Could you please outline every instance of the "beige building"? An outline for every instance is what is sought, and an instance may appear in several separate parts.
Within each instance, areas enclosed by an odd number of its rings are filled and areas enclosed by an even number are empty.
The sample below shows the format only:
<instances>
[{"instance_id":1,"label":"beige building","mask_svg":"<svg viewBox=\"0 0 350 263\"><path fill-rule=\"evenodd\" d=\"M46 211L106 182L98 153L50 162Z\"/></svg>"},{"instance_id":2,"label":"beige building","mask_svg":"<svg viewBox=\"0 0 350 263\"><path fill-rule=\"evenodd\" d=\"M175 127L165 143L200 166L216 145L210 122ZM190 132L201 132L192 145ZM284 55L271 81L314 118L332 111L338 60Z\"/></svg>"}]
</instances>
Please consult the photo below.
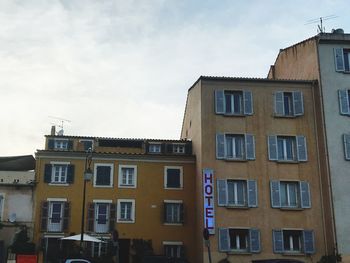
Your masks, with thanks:
<instances>
[{"instance_id":1,"label":"beige building","mask_svg":"<svg viewBox=\"0 0 350 263\"><path fill-rule=\"evenodd\" d=\"M226 258L230 262L249 262L267 259L291 259L306 262L316 262L326 253L325 234L326 225L323 213L320 173L320 162L318 155L315 97L318 87L316 81L289 81L260 79L209 77L202 76L189 88L183 123L181 138L192 140L193 152L196 156L196 203L197 207L196 220L196 242L200 258L198 262L208 262L207 249L202 237L203 228L208 227L210 234L211 256L214 263Z\"/></svg>"}]
</instances>

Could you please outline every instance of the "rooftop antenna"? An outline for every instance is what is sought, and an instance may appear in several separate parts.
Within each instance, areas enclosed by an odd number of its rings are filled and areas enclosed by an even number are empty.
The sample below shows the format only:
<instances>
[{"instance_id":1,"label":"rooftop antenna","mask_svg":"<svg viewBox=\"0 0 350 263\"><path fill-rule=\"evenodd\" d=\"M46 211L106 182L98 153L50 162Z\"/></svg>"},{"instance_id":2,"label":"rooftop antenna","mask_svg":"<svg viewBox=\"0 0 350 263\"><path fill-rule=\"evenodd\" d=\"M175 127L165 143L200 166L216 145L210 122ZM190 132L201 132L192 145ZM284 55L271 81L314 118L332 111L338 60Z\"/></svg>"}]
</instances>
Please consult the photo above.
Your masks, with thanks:
<instances>
[{"instance_id":1,"label":"rooftop antenna","mask_svg":"<svg viewBox=\"0 0 350 263\"><path fill-rule=\"evenodd\" d=\"M61 136L64 135L64 125L65 123L69 123L72 121L70 120L58 117L52 116L48 116L48 117L56 120L60 122L62 124L58 125L57 126L61 129L57 132L56 133L56 134ZM55 123L51 123L54 124L56 127L56 124Z\"/></svg>"},{"instance_id":2,"label":"rooftop antenna","mask_svg":"<svg viewBox=\"0 0 350 263\"><path fill-rule=\"evenodd\" d=\"M324 21L337 18L339 16L333 15L327 15L329 16L325 16L309 20L304 24L307 25L316 23L320 23L317 26L317 33L325 33L325 27L323 25L323 21Z\"/></svg>"}]
</instances>

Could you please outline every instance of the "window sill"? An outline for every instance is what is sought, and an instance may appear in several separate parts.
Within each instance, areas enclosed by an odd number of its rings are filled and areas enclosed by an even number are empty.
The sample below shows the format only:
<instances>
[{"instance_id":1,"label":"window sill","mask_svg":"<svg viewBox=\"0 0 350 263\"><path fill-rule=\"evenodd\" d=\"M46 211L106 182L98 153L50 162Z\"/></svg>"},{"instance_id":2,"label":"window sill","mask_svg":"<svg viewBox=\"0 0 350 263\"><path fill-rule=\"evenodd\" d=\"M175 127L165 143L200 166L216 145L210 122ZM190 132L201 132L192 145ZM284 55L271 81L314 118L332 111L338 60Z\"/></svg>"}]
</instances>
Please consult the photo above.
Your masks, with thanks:
<instances>
[{"instance_id":1,"label":"window sill","mask_svg":"<svg viewBox=\"0 0 350 263\"><path fill-rule=\"evenodd\" d=\"M233 158L224 158L223 160L230 162L248 162L248 159L242 159L244 158L240 159L236 158L237 159Z\"/></svg>"},{"instance_id":2,"label":"window sill","mask_svg":"<svg viewBox=\"0 0 350 263\"><path fill-rule=\"evenodd\" d=\"M305 254L303 252L299 251L294 251L296 252L290 251L286 251L281 253L283 254L281 255L286 256L304 256Z\"/></svg>"},{"instance_id":3,"label":"window sill","mask_svg":"<svg viewBox=\"0 0 350 263\"><path fill-rule=\"evenodd\" d=\"M305 208L297 207L281 207L280 210L295 211L303 211L304 209Z\"/></svg>"},{"instance_id":4,"label":"window sill","mask_svg":"<svg viewBox=\"0 0 350 263\"><path fill-rule=\"evenodd\" d=\"M232 251L228 251L227 254L232 255L236 254L245 255L252 255L252 253L248 251L244 250L246 251L242 250L230 250Z\"/></svg>"},{"instance_id":5,"label":"window sill","mask_svg":"<svg viewBox=\"0 0 350 263\"><path fill-rule=\"evenodd\" d=\"M298 164L299 162L300 161L292 160L278 160L275 162L283 164Z\"/></svg>"},{"instance_id":6,"label":"window sill","mask_svg":"<svg viewBox=\"0 0 350 263\"><path fill-rule=\"evenodd\" d=\"M165 221L164 225L167 226L183 226L183 223L166 223Z\"/></svg>"},{"instance_id":7,"label":"window sill","mask_svg":"<svg viewBox=\"0 0 350 263\"><path fill-rule=\"evenodd\" d=\"M92 187L99 188L113 188L113 185L95 185Z\"/></svg>"},{"instance_id":8,"label":"window sill","mask_svg":"<svg viewBox=\"0 0 350 263\"><path fill-rule=\"evenodd\" d=\"M247 115L243 113L236 113L238 114L234 113L222 113L224 114L219 114L224 116L227 117L246 117Z\"/></svg>"},{"instance_id":9,"label":"window sill","mask_svg":"<svg viewBox=\"0 0 350 263\"><path fill-rule=\"evenodd\" d=\"M245 205L246 206L231 205L227 205L226 208L229 209L238 209L247 210L251 207L249 207Z\"/></svg>"},{"instance_id":10,"label":"window sill","mask_svg":"<svg viewBox=\"0 0 350 263\"><path fill-rule=\"evenodd\" d=\"M135 220L131 220L121 219L117 219L117 223L127 223L125 224L135 223Z\"/></svg>"},{"instance_id":11,"label":"window sill","mask_svg":"<svg viewBox=\"0 0 350 263\"><path fill-rule=\"evenodd\" d=\"M278 118L279 118L294 119L301 116L303 115L280 115L274 114L273 117Z\"/></svg>"},{"instance_id":12,"label":"window sill","mask_svg":"<svg viewBox=\"0 0 350 263\"><path fill-rule=\"evenodd\" d=\"M132 189L137 187L134 185L118 185L118 188L131 188Z\"/></svg>"},{"instance_id":13,"label":"window sill","mask_svg":"<svg viewBox=\"0 0 350 263\"><path fill-rule=\"evenodd\" d=\"M52 186L69 186L69 184L67 183L50 183L47 185Z\"/></svg>"},{"instance_id":14,"label":"window sill","mask_svg":"<svg viewBox=\"0 0 350 263\"><path fill-rule=\"evenodd\" d=\"M166 187L163 189L170 190L183 190L183 187L173 188L175 187Z\"/></svg>"}]
</instances>

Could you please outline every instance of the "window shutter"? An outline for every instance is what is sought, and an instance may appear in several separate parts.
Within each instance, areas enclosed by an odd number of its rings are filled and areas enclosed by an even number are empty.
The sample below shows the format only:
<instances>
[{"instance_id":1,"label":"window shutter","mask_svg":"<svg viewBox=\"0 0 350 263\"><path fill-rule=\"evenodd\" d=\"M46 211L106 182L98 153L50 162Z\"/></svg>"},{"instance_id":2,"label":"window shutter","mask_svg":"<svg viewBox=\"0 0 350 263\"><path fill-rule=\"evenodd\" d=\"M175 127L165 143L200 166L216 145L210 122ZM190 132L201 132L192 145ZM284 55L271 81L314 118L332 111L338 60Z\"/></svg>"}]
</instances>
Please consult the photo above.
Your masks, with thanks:
<instances>
[{"instance_id":1,"label":"window shutter","mask_svg":"<svg viewBox=\"0 0 350 263\"><path fill-rule=\"evenodd\" d=\"M184 205L182 202L180 205L180 223L182 223L183 225L184 221L184 215L185 217L184 209Z\"/></svg>"},{"instance_id":2,"label":"window shutter","mask_svg":"<svg viewBox=\"0 0 350 263\"><path fill-rule=\"evenodd\" d=\"M283 250L284 245L283 244L283 231L281 230L273 230L273 249L274 253L283 253L284 248Z\"/></svg>"},{"instance_id":3,"label":"window shutter","mask_svg":"<svg viewBox=\"0 0 350 263\"><path fill-rule=\"evenodd\" d=\"M54 149L54 139L48 139L48 149L50 150Z\"/></svg>"},{"instance_id":4,"label":"window shutter","mask_svg":"<svg viewBox=\"0 0 350 263\"><path fill-rule=\"evenodd\" d=\"M170 154L173 153L173 144L169 143L170 144L166 144L166 153Z\"/></svg>"},{"instance_id":5,"label":"window shutter","mask_svg":"<svg viewBox=\"0 0 350 263\"><path fill-rule=\"evenodd\" d=\"M224 91L222 90L216 90L215 93L215 110L216 114L224 114L225 112L225 104Z\"/></svg>"},{"instance_id":6,"label":"window shutter","mask_svg":"<svg viewBox=\"0 0 350 263\"><path fill-rule=\"evenodd\" d=\"M313 254L315 253L314 238L314 232L311 230L304 230L303 233L303 237L304 253L309 254Z\"/></svg>"},{"instance_id":7,"label":"window shutter","mask_svg":"<svg viewBox=\"0 0 350 263\"><path fill-rule=\"evenodd\" d=\"M297 153L298 161L307 161L307 153L306 140L305 136L298 136L296 137L297 143Z\"/></svg>"},{"instance_id":8,"label":"window shutter","mask_svg":"<svg viewBox=\"0 0 350 263\"><path fill-rule=\"evenodd\" d=\"M310 192L309 183L304 181L301 181L300 184L301 202L301 207L304 208L311 208L311 203Z\"/></svg>"},{"instance_id":9,"label":"window shutter","mask_svg":"<svg viewBox=\"0 0 350 263\"><path fill-rule=\"evenodd\" d=\"M346 160L350 160L350 134L343 134L344 149L345 157Z\"/></svg>"},{"instance_id":10,"label":"window shutter","mask_svg":"<svg viewBox=\"0 0 350 263\"><path fill-rule=\"evenodd\" d=\"M244 114L247 115L252 115L253 113L253 103L252 92L250 91L244 91L243 93L244 109Z\"/></svg>"},{"instance_id":11,"label":"window shutter","mask_svg":"<svg viewBox=\"0 0 350 263\"><path fill-rule=\"evenodd\" d=\"M50 164L45 164L44 177L44 182L47 183L51 183L52 171L52 165Z\"/></svg>"},{"instance_id":12,"label":"window shutter","mask_svg":"<svg viewBox=\"0 0 350 263\"><path fill-rule=\"evenodd\" d=\"M87 226L87 231L94 232L95 210L95 204L93 203L89 203L88 205L88 209Z\"/></svg>"},{"instance_id":13,"label":"window shutter","mask_svg":"<svg viewBox=\"0 0 350 263\"><path fill-rule=\"evenodd\" d=\"M188 155L192 155L192 142L187 142L185 146L185 153Z\"/></svg>"},{"instance_id":14,"label":"window shutter","mask_svg":"<svg viewBox=\"0 0 350 263\"><path fill-rule=\"evenodd\" d=\"M163 202L163 216L162 220L164 220L161 222L166 223L167 223L167 203L165 202Z\"/></svg>"},{"instance_id":15,"label":"window shutter","mask_svg":"<svg viewBox=\"0 0 350 263\"><path fill-rule=\"evenodd\" d=\"M281 116L285 115L284 110L284 103L283 99L284 97L283 92L275 92L275 114Z\"/></svg>"},{"instance_id":16,"label":"window shutter","mask_svg":"<svg viewBox=\"0 0 350 263\"><path fill-rule=\"evenodd\" d=\"M47 231L48 217L48 207L49 203L47 201L43 201L45 202L42 202L41 207L41 225L40 227L41 231Z\"/></svg>"},{"instance_id":17,"label":"window shutter","mask_svg":"<svg viewBox=\"0 0 350 263\"><path fill-rule=\"evenodd\" d=\"M71 184L72 183L74 182L74 171L75 171L74 167L75 169L74 165L68 165L67 172L67 183Z\"/></svg>"},{"instance_id":18,"label":"window shutter","mask_svg":"<svg viewBox=\"0 0 350 263\"><path fill-rule=\"evenodd\" d=\"M345 115L349 115L350 113L349 101L348 90L338 90L339 101L340 113L340 114Z\"/></svg>"},{"instance_id":19,"label":"window shutter","mask_svg":"<svg viewBox=\"0 0 350 263\"><path fill-rule=\"evenodd\" d=\"M230 251L229 250L230 247L229 242L229 229L225 228L219 228L219 251L224 252Z\"/></svg>"},{"instance_id":20,"label":"window shutter","mask_svg":"<svg viewBox=\"0 0 350 263\"><path fill-rule=\"evenodd\" d=\"M334 48L335 64L336 71L344 71L345 69L344 63L343 50L342 48Z\"/></svg>"},{"instance_id":21,"label":"window shutter","mask_svg":"<svg viewBox=\"0 0 350 263\"><path fill-rule=\"evenodd\" d=\"M246 154L246 159L249 160L255 160L255 143L254 136L250 134L246 134L245 136Z\"/></svg>"},{"instance_id":22,"label":"window shutter","mask_svg":"<svg viewBox=\"0 0 350 263\"><path fill-rule=\"evenodd\" d=\"M295 116L299 116L304 114L303 97L302 92L298 91L294 92L293 93L293 98L294 114Z\"/></svg>"},{"instance_id":23,"label":"window shutter","mask_svg":"<svg viewBox=\"0 0 350 263\"><path fill-rule=\"evenodd\" d=\"M277 151L277 136L273 135L269 135L268 138L268 148L269 160L278 160Z\"/></svg>"},{"instance_id":24,"label":"window shutter","mask_svg":"<svg viewBox=\"0 0 350 263\"><path fill-rule=\"evenodd\" d=\"M109 229L111 233L114 229L115 231L115 226L116 210L116 205L113 203L110 204L110 208L109 223L110 223L109 228Z\"/></svg>"},{"instance_id":25,"label":"window shutter","mask_svg":"<svg viewBox=\"0 0 350 263\"><path fill-rule=\"evenodd\" d=\"M280 182L276 180L271 180L270 183L271 200L271 204L272 208L279 208L281 207L280 192Z\"/></svg>"},{"instance_id":26,"label":"window shutter","mask_svg":"<svg viewBox=\"0 0 350 263\"><path fill-rule=\"evenodd\" d=\"M250 229L249 233L250 239L249 237L250 245L250 252L255 253L259 253L261 251L260 244L260 231L257 229Z\"/></svg>"},{"instance_id":27,"label":"window shutter","mask_svg":"<svg viewBox=\"0 0 350 263\"><path fill-rule=\"evenodd\" d=\"M225 157L225 135L223 134L218 133L217 135L216 133L216 158L219 159L224 159Z\"/></svg>"},{"instance_id":28,"label":"window shutter","mask_svg":"<svg viewBox=\"0 0 350 263\"><path fill-rule=\"evenodd\" d=\"M217 180L217 184L218 202L218 206L226 206L227 204L227 184L226 180L218 179Z\"/></svg>"},{"instance_id":29,"label":"window shutter","mask_svg":"<svg viewBox=\"0 0 350 263\"><path fill-rule=\"evenodd\" d=\"M248 195L248 206L251 207L256 207L258 206L257 193L257 182L254 180L249 180L247 181Z\"/></svg>"},{"instance_id":30,"label":"window shutter","mask_svg":"<svg viewBox=\"0 0 350 263\"><path fill-rule=\"evenodd\" d=\"M74 141L70 140L68 142L68 150L72 150L73 148L73 142Z\"/></svg>"},{"instance_id":31,"label":"window shutter","mask_svg":"<svg viewBox=\"0 0 350 263\"><path fill-rule=\"evenodd\" d=\"M69 202L65 202L64 204L63 219L63 232L68 232L69 223L70 213L70 204Z\"/></svg>"}]
</instances>

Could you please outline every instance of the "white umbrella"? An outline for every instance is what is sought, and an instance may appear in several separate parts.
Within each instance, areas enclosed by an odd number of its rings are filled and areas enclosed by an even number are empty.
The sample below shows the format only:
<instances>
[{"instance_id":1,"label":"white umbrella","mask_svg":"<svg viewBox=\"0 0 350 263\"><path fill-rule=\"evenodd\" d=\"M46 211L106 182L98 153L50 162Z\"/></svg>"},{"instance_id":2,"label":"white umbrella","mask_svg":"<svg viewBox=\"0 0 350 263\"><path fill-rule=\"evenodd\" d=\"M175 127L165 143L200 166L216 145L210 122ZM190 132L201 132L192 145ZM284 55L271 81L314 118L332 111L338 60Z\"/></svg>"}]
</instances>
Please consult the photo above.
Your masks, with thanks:
<instances>
[{"instance_id":1,"label":"white umbrella","mask_svg":"<svg viewBox=\"0 0 350 263\"><path fill-rule=\"evenodd\" d=\"M101 242L105 243L105 242L101 240L91 236L84 233L83 236L83 241L92 242L103 243ZM77 235L70 236L62 238L60 239L63 240L73 240L80 241L81 239L81 234L77 234Z\"/></svg>"}]
</instances>

